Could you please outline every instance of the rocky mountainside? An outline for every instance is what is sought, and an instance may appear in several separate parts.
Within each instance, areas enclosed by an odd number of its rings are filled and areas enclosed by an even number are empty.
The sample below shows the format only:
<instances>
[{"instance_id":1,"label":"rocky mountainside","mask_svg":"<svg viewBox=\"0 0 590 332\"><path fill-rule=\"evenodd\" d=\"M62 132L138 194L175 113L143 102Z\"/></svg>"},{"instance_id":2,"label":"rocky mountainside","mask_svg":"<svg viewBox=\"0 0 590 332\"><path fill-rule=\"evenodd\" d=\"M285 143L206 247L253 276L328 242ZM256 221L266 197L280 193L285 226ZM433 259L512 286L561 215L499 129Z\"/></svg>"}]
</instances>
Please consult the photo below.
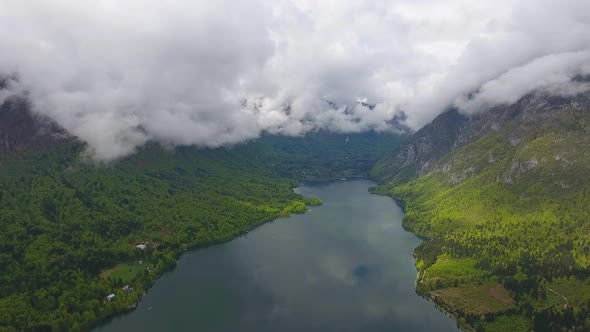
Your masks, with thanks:
<instances>
[{"instance_id":1,"label":"rocky mountainside","mask_svg":"<svg viewBox=\"0 0 590 332\"><path fill-rule=\"evenodd\" d=\"M471 174L476 174L478 170L476 163L458 171L454 166L456 159L444 158L444 163L439 163L447 154L476 141L487 134L501 135L514 147L523 146L541 136L550 132L562 133L567 132L584 132L590 124L586 124L590 107L590 93L569 97L553 97L542 94L530 94L512 105L495 107L487 111L469 116L463 115L452 109L440 115L429 124L417 132L407 141L379 162L373 170L372 176L383 183L401 183L424 175L435 169L447 173L451 182L457 182ZM506 171L505 181L511 181L513 173L535 166L548 160L516 160ZM491 151L488 157L489 163L493 163L500 158Z\"/></svg>"},{"instance_id":2,"label":"rocky mountainside","mask_svg":"<svg viewBox=\"0 0 590 332\"><path fill-rule=\"evenodd\" d=\"M401 183L421 175L425 174L430 171L435 162L446 153L452 150L457 136L461 129L467 121L466 117L460 114L455 110L450 110L438 116L430 125L423 128L410 137L406 143L400 146L377 164L372 173L372 176L384 182L393 183Z\"/></svg>"},{"instance_id":3,"label":"rocky mountainside","mask_svg":"<svg viewBox=\"0 0 590 332\"><path fill-rule=\"evenodd\" d=\"M5 100L0 106L0 152L21 152L28 147L48 147L68 136L65 131L49 119L33 114L30 110L30 105L26 99L14 96Z\"/></svg>"},{"instance_id":4,"label":"rocky mountainside","mask_svg":"<svg viewBox=\"0 0 590 332\"><path fill-rule=\"evenodd\" d=\"M513 105L497 107L475 115L465 116L451 110L438 117L377 164L371 174L381 183L373 192L405 200L407 212L403 222L405 228L427 239L415 252L418 276L417 291L457 317L461 326L466 330L491 331L590 331L590 92L571 97L553 97L537 93L526 96Z\"/></svg>"}]
</instances>

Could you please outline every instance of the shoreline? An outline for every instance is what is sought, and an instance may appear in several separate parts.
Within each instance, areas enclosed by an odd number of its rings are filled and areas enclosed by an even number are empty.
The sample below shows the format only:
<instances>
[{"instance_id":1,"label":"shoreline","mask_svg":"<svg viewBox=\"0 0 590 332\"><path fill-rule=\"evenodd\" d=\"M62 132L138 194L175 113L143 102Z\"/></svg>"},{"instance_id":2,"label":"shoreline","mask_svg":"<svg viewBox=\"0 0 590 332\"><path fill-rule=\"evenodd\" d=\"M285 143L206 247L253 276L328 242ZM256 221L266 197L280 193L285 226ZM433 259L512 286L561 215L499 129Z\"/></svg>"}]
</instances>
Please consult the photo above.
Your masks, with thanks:
<instances>
[{"instance_id":1,"label":"shoreline","mask_svg":"<svg viewBox=\"0 0 590 332\"><path fill-rule=\"evenodd\" d=\"M475 330L470 326L461 324L461 323L450 307L438 302L425 291L421 290L419 286L420 278L422 274L422 271L418 270L416 263L417 261L415 256L413 255L414 262L414 266L417 270L416 275L415 289L416 294L423 298L434 305L437 309L449 317L455 320L457 326L461 331L468 332L474 332ZM369 188L369 193L375 195L387 197L391 198L402 210L405 216L406 210L406 203L403 199L382 193L376 192L372 189L378 187L377 186ZM431 241L426 237L418 235L409 229L404 226L402 220L402 227L404 231L409 233L413 235L419 239L423 242ZM415 253L417 247L413 249Z\"/></svg>"},{"instance_id":2,"label":"shoreline","mask_svg":"<svg viewBox=\"0 0 590 332\"><path fill-rule=\"evenodd\" d=\"M302 214L300 213L291 213L288 215L280 215L259 223L250 229L240 233L227 240L192 246L185 249L179 252L174 255L176 262L174 266L170 269L163 271L163 273L155 277L148 287L144 291L135 306L131 308L127 308L113 313L99 320L87 330L92 331L97 328L110 322L118 317L131 313L139 308L143 298L162 276L175 270L178 263L183 254L227 243L244 236L262 226L281 219L286 219L295 214ZM454 320L459 330L467 332L474 332L475 330L469 326L461 325L456 316L452 313L451 309L443 304L436 302L434 298L430 297L428 293L419 289L418 282L421 272L417 270L416 279L414 290L416 294L434 305L436 309ZM314 185L326 184L343 180L341 177L336 179L326 179L300 180L297 185L292 188L294 189L298 188L307 183ZM369 193L380 196L385 196L391 198L394 202L402 211L405 216L406 210L406 201L384 194L372 192L370 189L375 187L369 187ZM430 239L416 234L402 225L404 231L410 233L419 239L424 242ZM377 184L373 179L363 176L352 176L345 179L356 180L365 179ZM416 257L413 255L414 263L416 269ZM302 213L308 212L308 210Z\"/></svg>"},{"instance_id":3,"label":"shoreline","mask_svg":"<svg viewBox=\"0 0 590 332\"><path fill-rule=\"evenodd\" d=\"M252 231L268 223L270 223L283 218L287 218L294 213L287 216L280 216L261 223L246 231L240 233L230 239L202 245L191 246L179 252L174 254L175 259L175 263L173 267L164 271L153 279L149 286L144 289L143 293L139 298L134 307L122 309L112 313L98 320L96 324L92 324L87 331L91 331L111 321L118 316L122 316L138 309L143 298L159 279L168 273L173 272L176 268L180 259L184 254L199 250L200 250L223 244L234 240L246 235Z\"/></svg>"},{"instance_id":4,"label":"shoreline","mask_svg":"<svg viewBox=\"0 0 590 332\"><path fill-rule=\"evenodd\" d=\"M92 331L111 321L117 317L130 313L138 309L143 298L162 276L175 270L181 257L186 253L204 249L230 242L244 236L262 226L276 221L282 219L286 219L296 214L302 214L306 213L310 210L306 208L306 210L302 212L293 212L287 215L277 215L267 220L263 220L249 229L239 233L226 240L218 241L214 241L204 244L190 246L184 249L174 253L175 262L174 266L169 269L164 270L161 274L155 276L148 286L143 291L143 293L133 307L121 309L97 320L95 323L90 325L87 331ZM295 189L299 187L305 182L313 182L311 181L303 180L296 186L291 189ZM314 206L312 205L306 204L306 206ZM325 181L328 182L336 182L334 181ZM310 198L308 197L301 196L305 198Z\"/></svg>"}]
</instances>

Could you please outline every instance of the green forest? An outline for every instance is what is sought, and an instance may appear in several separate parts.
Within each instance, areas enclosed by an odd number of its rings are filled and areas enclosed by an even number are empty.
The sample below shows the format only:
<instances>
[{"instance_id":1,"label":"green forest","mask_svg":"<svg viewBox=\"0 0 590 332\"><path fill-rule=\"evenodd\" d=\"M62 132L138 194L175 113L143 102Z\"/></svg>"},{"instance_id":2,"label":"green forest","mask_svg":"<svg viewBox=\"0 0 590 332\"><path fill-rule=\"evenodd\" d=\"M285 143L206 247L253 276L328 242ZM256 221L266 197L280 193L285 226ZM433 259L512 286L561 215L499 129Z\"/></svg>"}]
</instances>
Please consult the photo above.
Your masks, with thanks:
<instances>
[{"instance_id":1,"label":"green forest","mask_svg":"<svg viewBox=\"0 0 590 332\"><path fill-rule=\"evenodd\" d=\"M590 331L590 211L589 160L586 151L590 151L590 136L585 113L562 111L558 120L534 131L518 145L510 141L509 136L501 132L491 133L442 157L433 171L424 176L399 185L387 184L371 189L375 193L387 195L404 201L407 212L402 226L427 240L414 251L418 273L417 291L457 317L465 330L490 331Z\"/></svg>"},{"instance_id":2,"label":"green forest","mask_svg":"<svg viewBox=\"0 0 590 332\"><path fill-rule=\"evenodd\" d=\"M253 142L259 147L264 147L274 158L273 168L277 173L290 178L319 181L339 180L344 177L352 177L367 176L376 163L380 159L404 140L405 136L386 133L369 132L358 134L342 134L320 131L309 133L302 137L264 135L258 142Z\"/></svg>"},{"instance_id":3,"label":"green forest","mask_svg":"<svg viewBox=\"0 0 590 332\"><path fill-rule=\"evenodd\" d=\"M149 144L130 156L108 164L96 163L87 157L84 145L70 139L48 148L0 154L0 283L0 331L73 331L88 330L103 319L117 313L133 309L144 291L148 289L161 274L173 268L179 255L188 249L207 246L229 240L271 220L294 213L304 213L307 205L321 204L320 200L296 195L292 189L302 179L365 175L384 150L391 149L401 138L388 134L345 135L324 133L315 133L303 138L282 138L267 135L260 140L229 148L201 149L193 147L163 148L155 144ZM368 145L377 146L374 152L367 152Z\"/></svg>"}]
</instances>

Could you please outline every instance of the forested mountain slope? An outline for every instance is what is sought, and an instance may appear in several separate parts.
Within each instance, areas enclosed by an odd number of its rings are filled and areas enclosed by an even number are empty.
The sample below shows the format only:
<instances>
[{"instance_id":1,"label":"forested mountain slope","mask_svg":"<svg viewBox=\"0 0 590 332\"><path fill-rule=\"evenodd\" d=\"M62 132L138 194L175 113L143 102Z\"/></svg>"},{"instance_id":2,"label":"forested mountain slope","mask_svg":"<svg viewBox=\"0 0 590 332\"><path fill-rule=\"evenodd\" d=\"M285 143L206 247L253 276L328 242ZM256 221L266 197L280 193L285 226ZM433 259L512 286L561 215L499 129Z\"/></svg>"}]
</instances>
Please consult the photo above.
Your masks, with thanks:
<instances>
[{"instance_id":1,"label":"forested mountain slope","mask_svg":"<svg viewBox=\"0 0 590 332\"><path fill-rule=\"evenodd\" d=\"M527 96L513 105L503 106L469 117L450 111L440 116L377 164L371 174L383 184L373 191L405 200L407 213L403 223L406 228L428 240L415 251L419 273L417 290L458 316L463 327L494 331L519 330L590 330L590 94L582 94L572 97L552 97L539 93Z\"/></svg>"},{"instance_id":2,"label":"forested mountain slope","mask_svg":"<svg viewBox=\"0 0 590 332\"><path fill-rule=\"evenodd\" d=\"M305 180L331 180L354 176L367 176L376 163L393 147L399 145L403 139L404 135L396 135L389 133L380 133L370 132L354 134L344 134L319 131L310 133L302 137L296 137L265 135L254 144L267 150L272 156L269 161L276 172L287 177Z\"/></svg>"},{"instance_id":3,"label":"forested mountain slope","mask_svg":"<svg viewBox=\"0 0 590 332\"><path fill-rule=\"evenodd\" d=\"M12 98L0 107L0 256L0 331L66 331L87 330L101 319L114 313L132 309L143 292L165 271L175 266L178 255L190 247L200 247L229 240L269 220L292 213L304 212L307 204L319 204L320 200L303 197L293 192L292 187L297 183L299 166L313 174L361 175L368 171L367 160L376 160L378 155L365 153L364 145L373 144L389 150L399 138L392 135L350 135L348 143L359 145L346 151L346 158L332 157L341 154L326 154L321 165L306 164L306 157L298 158L300 140L311 143L304 148L312 159L330 144L345 142L347 136L318 133L310 138L290 139L266 137L259 141L233 147L213 150L184 147L165 149L155 144L149 144L132 156L107 164L96 164L84 154L85 145L45 119L39 119L29 113L26 101ZM364 167L351 166L358 159ZM106 296L111 293L116 295L109 301ZM382 136L388 139L377 142Z\"/></svg>"}]
</instances>

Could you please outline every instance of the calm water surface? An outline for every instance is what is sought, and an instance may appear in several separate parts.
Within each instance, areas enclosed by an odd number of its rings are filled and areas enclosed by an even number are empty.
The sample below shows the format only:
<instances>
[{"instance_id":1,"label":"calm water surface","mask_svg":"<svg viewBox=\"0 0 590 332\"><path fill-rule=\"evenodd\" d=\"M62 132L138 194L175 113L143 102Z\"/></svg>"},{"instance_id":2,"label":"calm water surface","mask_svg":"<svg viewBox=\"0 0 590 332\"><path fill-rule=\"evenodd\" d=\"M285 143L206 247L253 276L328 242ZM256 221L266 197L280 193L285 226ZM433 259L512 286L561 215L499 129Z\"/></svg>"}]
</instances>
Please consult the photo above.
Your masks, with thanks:
<instances>
[{"instance_id":1,"label":"calm water surface","mask_svg":"<svg viewBox=\"0 0 590 332\"><path fill-rule=\"evenodd\" d=\"M224 244L183 254L175 271L163 276L147 294L134 312L118 317L98 328L93 332L130 331L257 331L457 331L455 321L438 311L433 304L418 296L414 290L416 273L411 252L421 241L401 227L402 212L392 199L369 194L367 190L373 183L366 180L353 180L324 184L306 184L295 190L306 196L322 198L324 206L314 207L308 213L278 220L264 225L244 236Z\"/></svg>"}]
</instances>

